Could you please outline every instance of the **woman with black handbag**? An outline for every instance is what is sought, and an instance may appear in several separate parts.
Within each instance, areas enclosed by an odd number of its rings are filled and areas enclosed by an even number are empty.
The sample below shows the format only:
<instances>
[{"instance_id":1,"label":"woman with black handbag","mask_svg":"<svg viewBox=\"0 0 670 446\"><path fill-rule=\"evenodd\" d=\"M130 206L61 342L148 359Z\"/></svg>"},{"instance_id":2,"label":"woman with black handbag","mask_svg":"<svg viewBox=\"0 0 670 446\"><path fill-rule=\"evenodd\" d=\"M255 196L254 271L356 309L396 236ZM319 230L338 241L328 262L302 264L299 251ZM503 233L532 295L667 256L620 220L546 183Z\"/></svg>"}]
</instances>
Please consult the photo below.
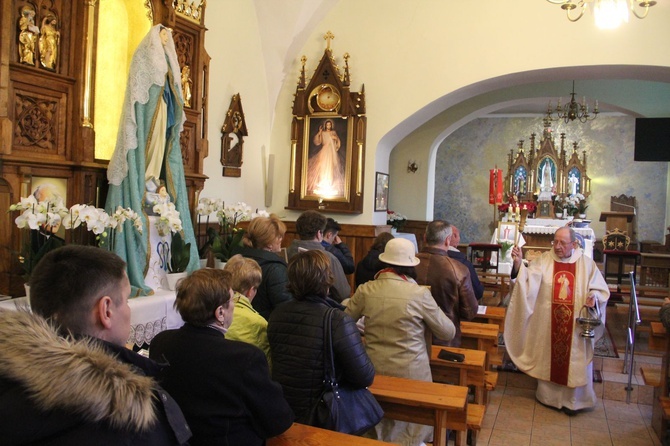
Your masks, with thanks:
<instances>
[{"instance_id":1,"label":"woman with black handbag","mask_svg":"<svg viewBox=\"0 0 670 446\"><path fill-rule=\"evenodd\" d=\"M296 422L352 434L360 434L375 426L384 414L367 388L374 380L374 368L366 352L354 320L344 313L341 305L328 297L328 291L334 280L330 267L330 260L324 251L312 250L299 253L290 260L288 267L289 290L296 299L278 306L271 314L268 325L268 335L273 365L272 374L274 379L282 385L285 397L296 416Z\"/></svg>"},{"instance_id":2,"label":"woman with black handbag","mask_svg":"<svg viewBox=\"0 0 670 446\"><path fill-rule=\"evenodd\" d=\"M429 360L429 349L426 345L426 332L430 331L437 337L446 341L453 339L455 332L455 326L437 305L428 288L417 285L415 267L420 261L415 255L415 247L408 239L394 238L388 242L379 258L382 268L373 280L361 285L347 303L346 313L357 319L365 315L365 326L366 348L379 374L432 382ZM384 419L371 434L374 438L407 446L415 446L432 441L432 427L388 419Z\"/></svg>"}]
</instances>

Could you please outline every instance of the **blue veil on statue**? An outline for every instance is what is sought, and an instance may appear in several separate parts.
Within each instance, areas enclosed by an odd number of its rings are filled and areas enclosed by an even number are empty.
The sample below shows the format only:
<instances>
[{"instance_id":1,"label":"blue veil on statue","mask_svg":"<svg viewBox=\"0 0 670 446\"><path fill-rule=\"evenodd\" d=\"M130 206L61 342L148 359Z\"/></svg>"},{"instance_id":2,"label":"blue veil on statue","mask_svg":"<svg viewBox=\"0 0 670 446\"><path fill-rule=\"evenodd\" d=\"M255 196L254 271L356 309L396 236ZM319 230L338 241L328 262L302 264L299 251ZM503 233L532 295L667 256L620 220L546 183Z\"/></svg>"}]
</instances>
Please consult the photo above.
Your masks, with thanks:
<instances>
[{"instance_id":1,"label":"blue veil on statue","mask_svg":"<svg viewBox=\"0 0 670 446\"><path fill-rule=\"evenodd\" d=\"M144 283L151 255L149 220L146 211L147 193L155 195L156 185L164 183L182 221L183 237L186 243L191 243L191 254L188 271L196 270L199 265L197 246L191 221L179 138L185 118L177 57L170 30L161 25L155 25L141 42L133 55L115 150L109 164L107 175L110 184L106 204L106 212L112 212L119 206L131 208L141 216L144 226L142 235L133 229L131 222L126 221L122 232L117 231L114 252L127 262L128 275L133 291L132 296L151 294L153 290Z\"/></svg>"}]
</instances>

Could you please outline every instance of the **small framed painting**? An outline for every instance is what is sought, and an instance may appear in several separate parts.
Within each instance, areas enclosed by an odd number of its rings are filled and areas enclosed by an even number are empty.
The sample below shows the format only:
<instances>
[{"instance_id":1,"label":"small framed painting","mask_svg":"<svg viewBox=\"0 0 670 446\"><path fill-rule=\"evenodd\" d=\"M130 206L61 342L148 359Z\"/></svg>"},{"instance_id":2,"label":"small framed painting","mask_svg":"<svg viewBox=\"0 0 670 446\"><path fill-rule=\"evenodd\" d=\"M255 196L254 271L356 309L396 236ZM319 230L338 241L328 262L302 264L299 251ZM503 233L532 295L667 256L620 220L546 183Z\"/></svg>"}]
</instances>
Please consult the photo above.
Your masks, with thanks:
<instances>
[{"instance_id":1,"label":"small framed painting","mask_svg":"<svg viewBox=\"0 0 670 446\"><path fill-rule=\"evenodd\" d=\"M388 211L389 180L389 175L384 173L376 172L375 191L375 196L374 211Z\"/></svg>"},{"instance_id":2,"label":"small framed painting","mask_svg":"<svg viewBox=\"0 0 670 446\"><path fill-rule=\"evenodd\" d=\"M505 241L510 242L514 245L518 244L517 243L518 235L518 224L514 222L500 222L498 229L498 237L499 243Z\"/></svg>"}]
</instances>

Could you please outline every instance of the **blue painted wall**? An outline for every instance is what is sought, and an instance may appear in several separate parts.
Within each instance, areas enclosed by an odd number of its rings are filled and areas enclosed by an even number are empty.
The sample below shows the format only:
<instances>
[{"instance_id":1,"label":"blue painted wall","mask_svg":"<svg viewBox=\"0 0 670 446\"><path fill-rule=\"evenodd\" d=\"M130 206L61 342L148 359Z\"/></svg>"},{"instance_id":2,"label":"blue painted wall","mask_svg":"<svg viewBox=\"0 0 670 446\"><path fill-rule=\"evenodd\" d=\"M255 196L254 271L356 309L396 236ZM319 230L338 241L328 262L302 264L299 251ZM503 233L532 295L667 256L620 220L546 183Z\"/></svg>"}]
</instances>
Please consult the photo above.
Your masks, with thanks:
<instances>
[{"instance_id":1,"label":"blue painted wall","mask_svg":"<svg viewBox=\"0 0 670 446\"><path fill-rule=\"evenodd\" d=\"M488 118L474 120L451 134L440 146L436 158L436 171L434 213L435 218L446 219L460 228L462 243L490 241L492 232L493 206L488 204L488 171L496 165L507 174L507 157L510 149L516 149L519 139L525 139L524 146L528 154L530 134L536 133L536 148L539 143L543 128L542 118ZM600 117L586 124L576 123L553 125L554 134L566 133L566 148L571 154L573 141L579 141L579 155L586 149L588 174L591 179L591 192L587 213L597 237L602 239L605 229L604 223L598 221L601 212L609 210L610 197L622 194L636 196L638 205L637 224L638 240L653 240L664 243L668 162L634 162L634 137L635 119L628 117ZM560 148L560 138L556 136L556 146Z\"/></svg>"}]
</instances>

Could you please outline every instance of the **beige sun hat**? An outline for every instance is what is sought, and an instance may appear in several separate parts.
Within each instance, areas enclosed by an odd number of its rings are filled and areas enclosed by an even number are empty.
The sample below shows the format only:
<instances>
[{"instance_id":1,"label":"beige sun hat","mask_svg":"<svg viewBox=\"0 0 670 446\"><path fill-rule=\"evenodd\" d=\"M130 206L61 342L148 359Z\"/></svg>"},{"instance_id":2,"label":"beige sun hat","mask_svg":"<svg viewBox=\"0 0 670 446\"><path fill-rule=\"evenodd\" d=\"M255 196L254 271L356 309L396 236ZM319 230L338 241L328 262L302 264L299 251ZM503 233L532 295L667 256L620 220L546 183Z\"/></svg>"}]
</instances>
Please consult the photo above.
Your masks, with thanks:
<instances>
[{"instance_id":1,"label":"beige sun hat","mask_svg":"<svg viewBox=\"0 0 670 446\"><path fill-rule=\"evenodd\" d=\"M411 241L401 238L394 238L386 244L384 252L379 256L379 260L385 263L398 266L403 266L412 267L417 265L421 262L415 255L415 246Z\"/></svg>"}]
</instances>

